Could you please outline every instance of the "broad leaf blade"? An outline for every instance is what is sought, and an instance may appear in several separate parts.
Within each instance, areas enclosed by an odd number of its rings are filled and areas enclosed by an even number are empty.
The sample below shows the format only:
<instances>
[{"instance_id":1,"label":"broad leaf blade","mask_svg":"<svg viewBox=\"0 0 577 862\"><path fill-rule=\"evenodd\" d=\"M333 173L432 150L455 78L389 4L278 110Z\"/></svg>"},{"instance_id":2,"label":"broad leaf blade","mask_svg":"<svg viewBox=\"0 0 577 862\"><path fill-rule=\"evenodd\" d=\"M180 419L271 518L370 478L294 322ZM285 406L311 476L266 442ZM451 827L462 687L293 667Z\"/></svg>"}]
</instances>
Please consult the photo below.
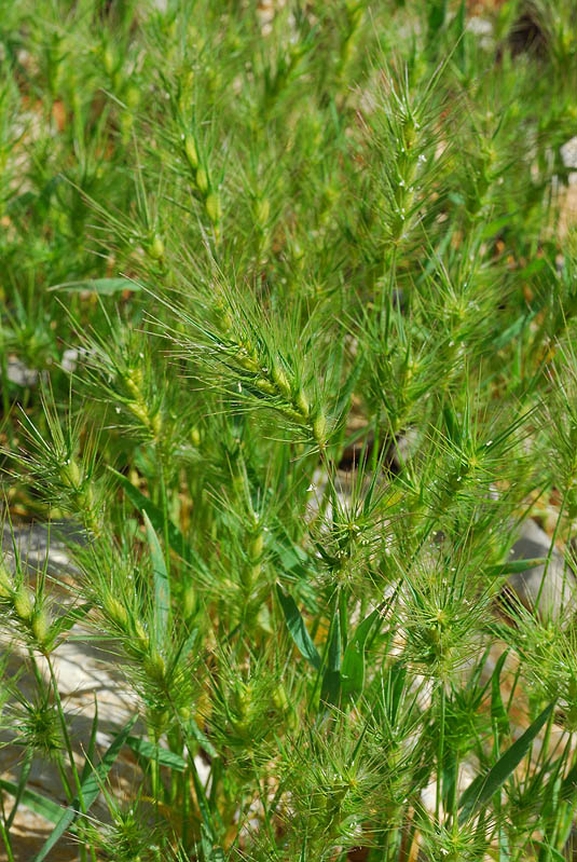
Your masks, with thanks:
<instances>
[{"instance_id":1,"label":"broad leaf blade","mask_svg":"<svg viewBox=\"0 0 577 862\"><path fill-rule=\"evenodd\" d=\"M365 676L365 644L371 631L380 617L379 609L375 609L369 616L359 624L354 636L346 647L343 658L341 670L341 688L343 696L355 699L363 691Z\"/></svg>"},{"instance_id":2,"label":"broad leaf blade","mask_svg":"<svg viewBox=\"0 0 577 862\"><path fill-rule=\"evenodd\" d=\"M277 584L277 593L289 632L295 645L303 657L317 670L321 667L321 658L309 634L302 617L294 600L289 594L285 594L279 584Z\"/></svg>"},{"instance_id":3,"label":"broad leaf blade","mask_svg":"<svg viewBox=\"0 0 577 862\"><path fill-rule=\"evenodd\" d=\"M200 728L195 720L191 716L185 724L187 730L204 751L213 759L219 757L218 752L204 732Z\"/></svg>"},{"instance_id":4,"label":"broad leaf blade","mask_svg":"<svg viewBox=\"0 0 577 862\"><path fill-rule=\"evenodd\" d=\"M218 837L222 832L223 828L222 820L217 807L212 807L206 795L205 787L201 780L192 754L189 752L190 771L202 821L201 825L203 845L207 841L205 849L205 859L224 860Z\"/></svg>"},{"instance_id":5,"label":"broad leaf blade","mask_svg":"<svg viewBox=\"0 0 577 862\"><path fill-rule=\"evenodd\" d=\"M328 645L326 655L326 668L323 677L321 692L321 697L326 703L335 704L339 703L339 698L341 687L341 653L342 648L340 618L338 609L334 614L330 630Z\"/></svg>"},{"instance_id":6,"label":"broad leaf blade","mask_svg":"<svg viewBox=\"0 0 577 862\"><path fill-rule=\"evenodd\" d=\"M486 774L478 776L464 792L459 801L459 823L463 824L476 808L487 803L500 788L529 751L535 738L547 721L553 710L555 704L549 704L517 741L510 746Z\"/></svg>"},{"instance_id":7,"label":"broad leaf blade","mask_svg":"<svg viewBox=\"0 0 577 862\"><path fill-rule=\"evenodd\" d=\"M509 719L502 699L501 690L501 674L503 666L508 654L508 650L505 650L499 658L495 666L491 679L491 717L501 737L505 736L510 732Z\"/></svg>"},{"instance_id":8,"label":"broad leaf blade","mask_svg":"<svg viewBox=\"0 0 577 862\"><path fill-rule=\"evenodd\" d=\"M99 718L98 711L98 700L95 693L94 698L94 714L91 729L91 733L87 750L86 750L84 767L81 776L81 781L82 783L87 780L92 770L95 759Z\"/></svg>"},{"instance_id":9,"label":"broad leaf blade","mask_svg":"<svg viewBox=\"0 0 577 862\"><path fill-rule=\"evenodd\" d=\"M483 571L490 577L495 577L522 573L533 568L546 565L548 561L546 558L532 558L530 559L523 559L511 560L498 565L489 566Z\"/></svg>"},{"instance_id":10,"label":"broad leaf blade","mask_svg":"<svg viewBox=\"0 0 577 862\"><path fill-rule=\"evenodd\" d=\"M34 791L27 788L20 795L20 802L33 812L38 814L53 823L57 823L62 814L62 806ZM20 793L19 784L8 780L0 778L0 788L15 797Z\"/></svg>"},{"instance_id":11,"label":"broad leaf blade","mask_svg":"<svg viewBox=\"0 0 577 862\"><path fill-rule=\"evenodd\" d=\"M186 759L180 755L142 738L133 736L129 736L125 743L134 751L141 756L162 766L167 767L175 771L182 772L186 769L187 763Z\"/></svg>"}]
</instances>

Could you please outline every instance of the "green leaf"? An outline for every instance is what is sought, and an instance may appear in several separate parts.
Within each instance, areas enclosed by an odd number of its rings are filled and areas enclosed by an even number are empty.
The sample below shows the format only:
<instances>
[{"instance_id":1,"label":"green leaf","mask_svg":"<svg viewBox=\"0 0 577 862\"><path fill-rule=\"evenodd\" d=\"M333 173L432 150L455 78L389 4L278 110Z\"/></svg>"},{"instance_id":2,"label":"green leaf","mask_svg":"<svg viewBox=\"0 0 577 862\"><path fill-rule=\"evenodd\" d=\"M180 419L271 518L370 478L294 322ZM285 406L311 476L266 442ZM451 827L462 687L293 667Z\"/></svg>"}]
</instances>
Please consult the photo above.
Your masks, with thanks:
<instances>
[{"instance_id":1,"label":"green leaf","mask_svg":"<svg viewBox=\"0 0 577 862\"><path fill-rule=\"evenodd\" d=\"M380 617L379 609L376 609L360 623L353 637L347 646L344 653L341 670L341 688L343 696L354 700L362 693L365 677L365 645L368 637Z\"/></svg>"},{"instance_id":2,"label":"green leaf","mask_svg":"<svg viewBox=\"0 0 577 862\"><path fill-rule=\"evenodd\" d=\"M501 232L503 228L509 225L511 221L511 215L508 211L506 215L490 221L489 221L479 226L479 236L484 240L491 239Z\"/></svg>"},{"instance_id":3,"label":"green leaf","mask_svg":"<svg viewBox=\"0 0 577 862\"><path fill-rule=\"evenodd\" d=\"M117 293L127 291L138 292L142 289L140 285L132 280L125 278L119 277L117 278L105 278L76 281L62 283L49 287L50 291L61 291L70 293L83 292L91 292L103 296L113 295Z\"/></svg>"},{"instance_id":4,"label":"green leaf","mask_svg":"<svg viewBox=\"0 0 577 862\"><path fill-rule=\"evenodd\" d=\"M270 544L271 552L276 558L283 571L297 579L306 579L308 572L308 556L305 551L292 541L286 529L275 522Z\"/></svg>"},{"instance_id":5,"label":"green leaf","mask_svg":"<svg viewBox=\"0 0 577 862\"><path fill-rule=\"evenodd\" d=\"M491 717L500 736L506 736L510 729L508 716L502 700L500 678L501 672L509 651L505 650L499 658L495 666L491 679Z\"/></svg>"},{"instance_id":6,"label":"green leaf","mask_svg":"<svg viewBox=\"0 0 577 862\"><path fill-rule=\"evenodd\" d=\"M459 824L464 823L467 819L478 807L487 803L500 788L529 751L535 738L547 721L553 710L554 703L548 705L538 717L516 742L505 752L485 775L479 775L464 792L459 801Z\"/></svg>"},{"instance_id":7,"label":"green leaf","mask_svg":"<svg viewBox=\"0 0 577 862\"><path fill-rule=\"evenodd\" d=\"M206 862L225 862L225 857L223 849L216 844L211 832L204 822L201 825L201 843L202 853L201 858Z\"/></svg>"},{"instance_id":8,"label":"green leaf","mask_svg":"<svg viewBox=\"0 0 577 862\"><path fill-rule=\"evenodd\" d=\"M98 766L92 769L81 785L80 794L68 807L63 810L51 834L34 858L32 862L42 862L47 856L63 835L80 815L87 813L99 795L101 785L117 758L128 737L130 732L138 717L136 714L117 735L105 753Z\"/></svg>"},{"instance_id":9,"label":"green leaf","mask_svg":"<svg viewBox=\"0 0 577 862\"><path fill-rule=\"evenodd\" d=\"M52 823L56 823L60 818L62 814L62 806L36 792L27 788L20 795L20 802L35 813L40 815ZM15 797L20 792L18 784L9 780L0 778L0 788Z\"/></svg>"},{"instance_id":10,"label":"green leaf","mask_svg":"<svg viewBox=\"0 0 577 862\"><path fill-rule=\"evenodd\" d=\"M187 764L187 760L180 755L142 738L134 736L129 736L126 740L126 744L139 755L158 764L179 772L183 772L186 768Z\"/></svg>"},{"instance_id":11,"label":"green leaf","mask_svg":"<svg viewBox=\"0 0 577 862\"><path fill-rule=\"evenodd\" d=\"M214 759L219 756L217 751L204 732L199 728L197 723L193 718L189 718L185 726L187 730L196 741L207 754Z\"/></svg>"},{"instance_id":12,"label":"green leaf","mask_svg":"<svg viewBox=\"0 0 577 862\"><path fill-rule=\"evenodd\" d=\"M331 623L326 656L326 667L323 678L321 692L321 697L326 703L333 704L337 704L339 700L339 696L341 688L341 658L342 642L341 637L340 614L337 608L335 612Z\"/></svg>"},{"instance_id":13,"label":"green leaf","mask_svg":"<svg viewBox=\"0 0 577 862\"><path fill-rule=\"evenodd\" d=\"M533 558L527 559L510 560L501 564L485 567L484 572L490 577L506 576L523 572L536 567L546 565L548 561L547 558Z\"/></svg>"},{"instance_id":14,"label":"green leaf","mask_svg":"<svg viewBox=\"0 0 577 862\"><path fill-rule=\"evenodd\" d=\"M209 859L218 860L224 862L224 856L219 845L218 835L222 831L223 825L217 807L212 807L206 795L205 787L200 779L192 754L189 752L190 771L192 778L196 797L202 821L201 828L202 840L205 847L204 858Z\"/></svg>"},{"instance_id":15,"label":"green leaf","mask_svg":"<svg viewBox=\"0 0 577 862\"><path fill-rule=\"evenodd\" d=\"M546 257L535 257L524 267L517 272L520 279L527 279L550 268L551 264Z\"/></svg>"},{"instance_id":16,"label":"green leaf","mask_svg":"<svg viewBox=\"0 0 577 862\"><path fill-rule=\"evenodd\" d=\"M548 860L548 862L567 862L567 857L554 848L549 844L542 841L534 841L535 849L540 848L542 852L538 858Z\"/></svg>"},{"instance_id":17,"label":"green leaf","mask_svg":"<svg viewBox=\"0 0 577 862\"><path fill-rule=\"evenodd\" d=\"M437 39L438 31L442 28L445 23L447 12L447 0L432 0L429 7L428 14L428 38L431 43L435 43Z\"/></svg>"},{"instance_id":18,"label":"green leaf","mask_svg":"<svg viewBox=\"0 0 577 862\"><path fill-rule=\"evenodd\" d=\"M164 640L163 635L167 632L169 625L171 598L170 582L163 552L159 540L146 511L142 511L146 530L152 564L154 588L154 636L156 649L160 649Z\"/></svg>"},{"instance_id":19,"label":"green leaf","mask_svg":"<svg viewBox=\"0 0 577 862\"><path fill-rule=\"evenodd\" d=\"M92 770L95 759L96 748L98 728L98 701L95 693L94 695L94 714L91 727L91 733L87 749L85 755L85 761L81 777L81 783L87 780Z\"/></svg>"},{"instance_id":20,"label":"green leaf","mask_svg":"<svg viewBox=\"0 0 577 862\"><path fill-rule=\"evenodd\" d=\"M321 665L321 659L316 647L311 638L296 604L291 596L284 593L280 585L277 583L277 593L289 632L295 645L303 657L308 660L317 671Z\"/></svg>"},{"instance_id":21,"label":"green leaf","mask_svg":"<svg viewBox=\"0 0 577 862\"><path fill-rule=\"evenodd\" d=\"M389 724L394 727L398 722L398 718L407 686L407 668L402 660L398 660L391 665L385 678L386 712Z\"/></svg>"},{"instance_id":22,"label":"green leaf","mask_svg":"<svg viewBox=\"0 0 577 862\"><path fill-rule=\"evenodd\" d=\"M165 516L163 511L130 482L128 478L111 467L107 467L119 482L130 501L141 514L146 513L152 525L157 532L163 534ZM210 574L206 565L186 541L180 530L169 520L168 527L168 538L171 549L186 561L194 565L205 574Z\"/></svg>"},{"instance_id":23,"label":"green leaf","mask_svg":"<svg viewBox=\"0 0 577 862\"><path fill-rule=\"evenodd\" d=\"M521 316L512 324L498 335L493 342L493 346L495 350L500 350L502 349L519 336L524 329L529 326L536 314L536 312L529 312Z\"/></svg>"},{"instance_id":24,"label":"green leaf","mask_svg":"<svg viewBox=\"0 0 577 862\"><path fill-rule=\"evenodd\" d=\"M443 416L448 438L456 447L460 447L463 442L463 431L455 411L452 406L446 404L443 409Z\"/></svg>"}]
</instances>

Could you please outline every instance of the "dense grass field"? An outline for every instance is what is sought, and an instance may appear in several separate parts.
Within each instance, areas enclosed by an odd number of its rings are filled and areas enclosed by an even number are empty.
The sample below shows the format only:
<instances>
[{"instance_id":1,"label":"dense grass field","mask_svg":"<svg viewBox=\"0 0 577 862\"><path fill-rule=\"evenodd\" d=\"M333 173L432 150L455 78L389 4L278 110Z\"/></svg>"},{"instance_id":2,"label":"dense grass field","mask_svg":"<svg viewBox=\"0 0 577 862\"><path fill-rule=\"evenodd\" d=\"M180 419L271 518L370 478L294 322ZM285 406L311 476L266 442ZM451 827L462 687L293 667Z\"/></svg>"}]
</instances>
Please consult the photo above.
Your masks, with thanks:
<instances>
[{"instance_id":1,"label":"dense grass field","mask_svg":"<svg viewBox=\"0 0 577 862\"><path fill-rule=\"evenodd\" d=\"M24 862L21 817L32 811L47 827L33 848L34 860L254 862L448 862L481 860L558 862L571 856L577 785L577 631L574 595L521 605L508 579L539 562L519 563L510 552L528 518L536 519L552 543L540 564L563 569L570 588L577 512L577 232L576 227L577 35L573 0L519 2L223 0L0 0L0 448L5 547L21 525L53 523L53 537L69 536L67 577L21 560L1 566L0 757L13 757L0 779L0 858ZM61 652L82 635L103 652L123 692L132 692L132 715L103 736L105 706L97 701L81 738L58 663ZM136 777L129 786L113 776L120 763L130 761ZM46 766L57 776L48 789L34 779Z\"/></svg>"}]
</instances>

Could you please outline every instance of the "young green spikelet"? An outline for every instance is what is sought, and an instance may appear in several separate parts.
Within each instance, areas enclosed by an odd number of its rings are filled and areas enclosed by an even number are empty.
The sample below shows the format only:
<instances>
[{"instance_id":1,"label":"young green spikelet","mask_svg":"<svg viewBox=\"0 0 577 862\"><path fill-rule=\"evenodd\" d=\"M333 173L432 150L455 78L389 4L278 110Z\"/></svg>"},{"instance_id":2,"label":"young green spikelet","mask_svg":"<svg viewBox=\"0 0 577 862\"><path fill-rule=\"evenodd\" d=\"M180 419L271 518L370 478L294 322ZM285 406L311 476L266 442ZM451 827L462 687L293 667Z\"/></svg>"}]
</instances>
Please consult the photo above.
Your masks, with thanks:
<instances>
[{"instance_id":1,"label":"young green spikelet","mask_svg":"<svg viewBox=\"0 0 577 862\"><path fill-rule=\"evenodd\" d=\"M57 633L51 629L53 621L43 589L39 587L35 590L22 578L15 579L2 567L0 574L0 600L4 604L6 612L10 613L14 621L30 647L34 650L46 655L54 648Z\"/></svg>"},{"instance_id":2,"label":"young green spikelet","mask_svg":"<svg viewBox=\"0 0 577 862\"><path fill-rule=\"evenodd\" d=\"M238 296L232 303L222 297L210 303L209 311L215 323L214 329L207 324L206 319L198 320L192 311L179 308L177 313L183 315L194 334L199 335L199 341L179 336L179 345L184 351L183 357L188 359L198 351L199 343L207 347L207 359L218 373L219 386L224 372L230 384L231 396L239 403L246 399L250 404L268 408L302 431L307 432L320 448L324 448L328 432L328 423L322 406L312 401L302 380L305 374L297 364L293 368L275 346L276 332L264 319L261 312L257 311L251 299ZM254 316L258 314L264 329L259 334Z\"/></svg>"},{"instance_id":3,"label":"young green spikelet","mask_svg":"<svg viewBox=\"0 0 577 862\"><path fill-rule=\"evenodd\" d=\"M222 182L215 182L209 164L209 153L201 149L197 138L194 132L188 131L182 134L182 140L184 156L192 178L192 185L203 204L206 215L215 232L215 236L219 239L223 212L222 204L221 187Z\"/></svg>"}]
</instances>

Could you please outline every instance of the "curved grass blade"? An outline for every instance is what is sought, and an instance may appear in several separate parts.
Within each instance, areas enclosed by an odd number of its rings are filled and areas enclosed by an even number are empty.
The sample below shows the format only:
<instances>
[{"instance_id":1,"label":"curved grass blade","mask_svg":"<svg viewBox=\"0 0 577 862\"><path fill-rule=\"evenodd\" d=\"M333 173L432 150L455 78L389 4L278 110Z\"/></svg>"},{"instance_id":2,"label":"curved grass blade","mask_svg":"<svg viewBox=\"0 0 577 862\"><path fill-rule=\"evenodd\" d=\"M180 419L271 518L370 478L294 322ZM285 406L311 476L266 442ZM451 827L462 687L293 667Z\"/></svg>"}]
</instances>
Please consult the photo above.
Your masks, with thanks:
<instances>
[{"instance_id":1,"label":"curved grass blade","mask_svg":"<svg viewBox=\"0 0 577 862\"><path fill-rule=\"evenodd\" d=\"M126 744L137 754L147 759L178 772L184 772L187 765L186 759L176 753L169 750L142 738L133 736L129 736L126 740Z\"/></svg>"},{"instance_id":2,"label":"curved grass blade","mask_svg":"<svg viewBox=\"0 0 577 862\"><path fill-rule=\"evenodd\" d=\"M89 774L82 783L81 787L82 805L78 797L63 811L51 834L34 858L32 862L43 862L53 848L78 817L87 812L98 797L102 783L117 759L121 749L126 742L132 728L139 716L135 715L117 735L105 753L100 763L95 768L91 769Z\"/></svg>"},{"instance_id":3,"label":"curved grass blade","mask_svg":"<svg viewBox=\"0 0 577 862\"><path fill-rule=\"evenodd\" d=\"M163 535L165 516L163 511L130 482L128 478L113 468L108 466L109 471L113 474L136 509L141 513L146 513L152 525L157 532ZM186 540L181 531L169 519L168 526L168 540L171 549L187 562L197 567L203 574L208 575L209 571L206 565Z\"/></svg>"},{"instance_id":4,"label":"curved grass blade","mask_svg":"<svg viewBox=\"0 0 577 862\"><path fill-rule=\"evenodd\" d=\"M498 565L487 566L483 571L490 577L495 577L522 573L528 570L541 566L546 565L548 561L547 558L532 558L526 559L511 560Z\"/></svg>"},{"instance_id":5,"label":"curved grass blade","mask_svg":"<svg viewBox=\"0 0 577 862\"><path fill-rule=\"evenodd\" d=\"M95 761L96 748L99 722L98 705L98 700L95 693L94 696L94 714L92 722L91 731L89 742L86 750L84 767L81 776L81 784L88 779L93 769L93 764Z\"/></svg>"},{"instance_id":6,"label":"curved grass blade","mask_svg":"<svg viewBox=\"0 0 577 862\"><path fill-rule=\"evenodd\" d=\"M340 615L338 608L334 614L331 625L326 656L326 668L323 677L321 692L321 696L322 700L329 704L338 704L341 688L341 655L342 645Z\"/></svg>"},{"instance_id":7,"label":"curved grass blade","mask_svg":"<svg viewBox=\"0 0 577 862\"><path fill-rule=\"evenodd\" d=\"M292 596L284 593L280 585L277 583L277 593L289 632L295 645L303 657L317 670L321 667L321 658L309 634L299 610Z\"/></svg>"},{"instance_id":8,"label":"curved grass blade","mask_svg":"<svg viewBox=\"0 0 577 862\"><path fill-rule=\"evenodd\" d=\"M510 746L486 774L478 776L464 792L459 801L459 824L463 824L478 807L487 803L500 788L518 765L530 749L533 741L547 721L553 710L554 704L550 703L517 741Z\"/></svg>"},{"instance_id":9,"label":"curved grass blade","mask_svg":"<svg viewBox=\"0 0 577 862\"><path fill-rule=\"evenodd\" d=\"M19 793L20 803L35 813L43 817L47 820L53 823L57 823L62 814L62 808L59 804L28 788L21 791L18 784L7 779L0 778L0 788L16 798Z\"/></svg>"},{"instance_id":10,"label":"curved grass blade","mask_svg":"<svg viewBox=\"0 0 577 862\"><path fill-rule=\"evenodd\" d=\"M491 679L491 717L498 732L501 737L506 737L509 733L509 719L501 695L501 673L509 651L505 650L499 658L495 666Z\"/></svg>"},{"instance_id":11,"label":"curved grass blade","mask_svg":"<svg viewBox=\"0 0 577 862\"><path fill-rule=\"evenodd\" d=\"M200 746L213 760L219 757L219 753L215 748L204 732L200 728L192 716L185 724L185 727L187 731Z\"/></svg>"},{"instance_id":12,"label":"curved grass blade","mask_svg":"<svg viewBox=\"0 0 577 862\"><path fill-rule=\"evenodd\" d=\"M368 637L376 623L380 618L380 611L376 609L367 616L358 626L353 637L346 647L343 658L341 670L341 688L343 696L354 700L362 693L365 677L365 645Z\"/></svg>"}]
</instances>

